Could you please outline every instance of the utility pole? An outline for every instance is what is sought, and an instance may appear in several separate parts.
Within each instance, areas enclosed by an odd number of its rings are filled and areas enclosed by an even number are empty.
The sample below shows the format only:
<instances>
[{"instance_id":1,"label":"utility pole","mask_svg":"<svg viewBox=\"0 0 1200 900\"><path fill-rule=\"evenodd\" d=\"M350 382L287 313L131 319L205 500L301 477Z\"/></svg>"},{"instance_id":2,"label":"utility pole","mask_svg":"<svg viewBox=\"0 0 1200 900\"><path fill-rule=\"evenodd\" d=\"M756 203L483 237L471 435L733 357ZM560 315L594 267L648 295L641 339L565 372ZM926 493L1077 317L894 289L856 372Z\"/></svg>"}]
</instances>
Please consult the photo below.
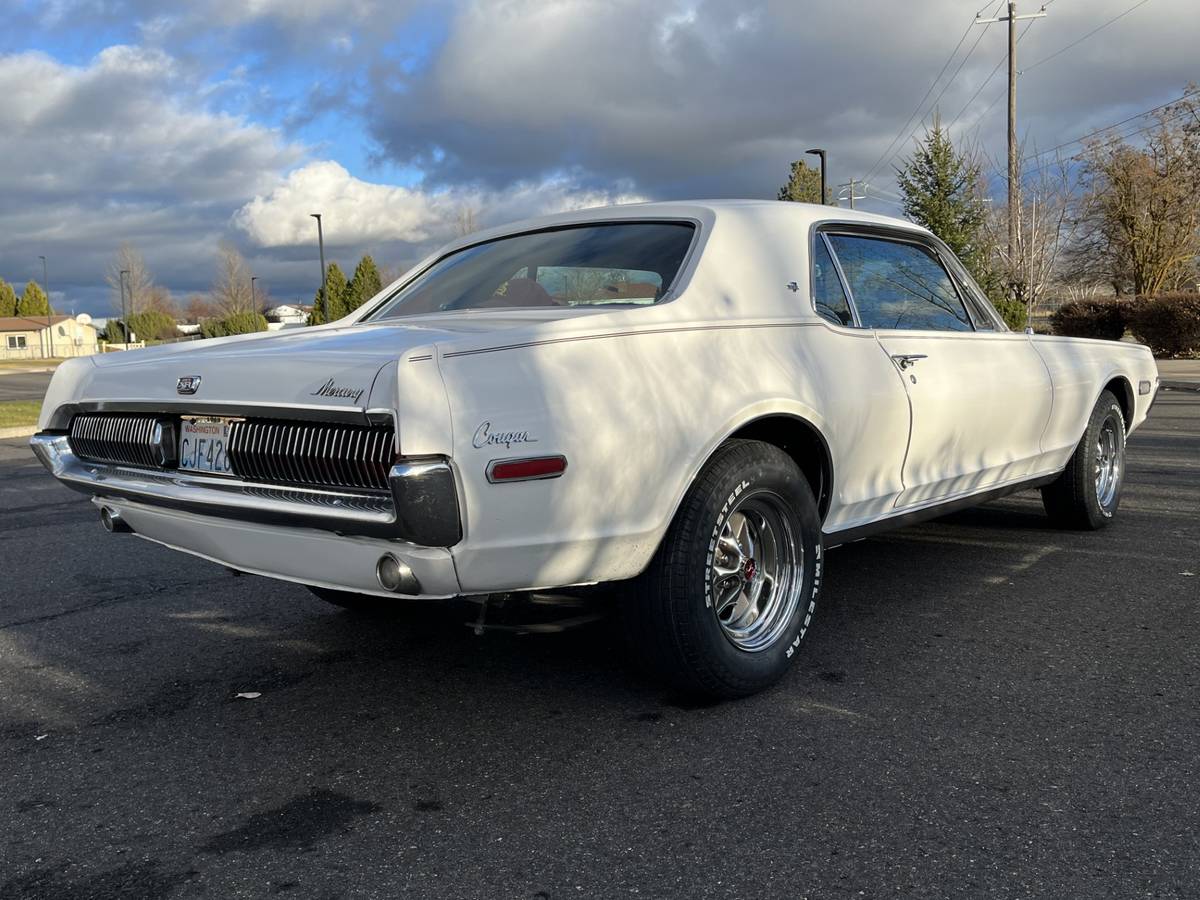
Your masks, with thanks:
<instances>
[{"instance_id":1,"label":"utility pole","mask_svg":"<svg viewBox=\"0 0 1200 900\"><path fill-rule=\"evenodd\" d=\"M820 163L820 204L824 206L827 202L826 198L827 194L826 181L826 153L825 149L817 148L806 150L806 155L815 155L819 157Z\"/></svg>"},{"instance_id":2,"label":"utility pole","mask_svg":"<svg viewBox=\"0 0 1200 900\"><path fill-rule=\"evenodd\" d=\"M129 350L129 333L127 320L125 282L130 270L120 270L120 277L122 319L121 323L122 327L122 336L125 350Z\"/></svg>"},{"instance_id":3,"label":"utility pole","mask_svg":"<svg viewBox=\"0 0 1200 900\"><path fill-rule=\"evenodd\" d=\"M855 201L859 199L866 199L866 194L856 195L855 190L855 185L865 185L865 182L856 179L851 177L848 182L838 185L839 188L848 188L849 209L855 209Z\"/></svg>"},{"instance_id":4,"label":"utility pole","mask_svg":"<svg viewBox=\"0 0 1200 900\"><path fill-rule=\"evenodd\" d=\"M322 315L323 323L327 324L329 320L329 308L327 292L327 279L325 262L323 248L323 235L321 214L311 214L309 215L317 220L321 270L322 274Z\"/></svg>"},{"instance_id":5,"label":"utility pole","mask_svg":"<svg viewBox=\"0 0 1200 900\"><path fill-rule=\"evenodd\" d=\"M39 257L43 263L43 286L46 295L47 309L47 332L48 338L47 359L53 358L53 340L52 309L50 303L50 292L48 282L48 266L46 256L40 255Z\"/></svg>"},{"instance_id":6,"label":"utility pole","mask_svg":"<svg viewBox=\"0 0 1200 900\"><path fill-rule=\"evenodd\" d=\"M1020 187L1019 162L1017 154L1016 93L1017 71L1016 67L1017 21L1045 17L1047 13L1044 5L1036 14L1017 15L1017 0L1007 0L1007 16L984 19L977 15L975 24L989 24L1004 21L1008 23L1008 202L1009 261L1014 260L1018 240L1017 227L1020 199Z\"/></svg>"}]
</instances>

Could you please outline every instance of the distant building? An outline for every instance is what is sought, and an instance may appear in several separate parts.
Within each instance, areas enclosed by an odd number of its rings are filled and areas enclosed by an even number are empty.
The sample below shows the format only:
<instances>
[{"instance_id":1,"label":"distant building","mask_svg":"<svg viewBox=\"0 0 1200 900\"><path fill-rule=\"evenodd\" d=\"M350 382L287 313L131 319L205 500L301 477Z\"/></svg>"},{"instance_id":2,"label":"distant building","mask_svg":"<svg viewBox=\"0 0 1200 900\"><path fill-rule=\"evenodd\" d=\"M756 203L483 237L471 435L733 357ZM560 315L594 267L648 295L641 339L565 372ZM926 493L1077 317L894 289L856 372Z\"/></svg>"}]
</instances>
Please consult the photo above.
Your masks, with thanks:
<instances>
[{"instance_id":1,"label":"distant building","mask_svg":"<svg viewBox=\"0 0 1200 900\"><path fill-rule=\"evenodd\" d=\"M94 355L99 349L97 332L89 315L82 313L75 317L56 315L49 317L0 317L0 359L11 360L55 358Z\"/></svg>"},{"instance_id":2,"label":"distant building","mask_svg":"<svg viewBox=\"0 0 1200 900\"><path fill-rule=\"evenodd\" d=\"M307 323L309 315L309 309L299 305L283 304L269 308L265 311L264 315L268 323L277 323L283 325L303 325Z\"/></svg>"}]
</instances>

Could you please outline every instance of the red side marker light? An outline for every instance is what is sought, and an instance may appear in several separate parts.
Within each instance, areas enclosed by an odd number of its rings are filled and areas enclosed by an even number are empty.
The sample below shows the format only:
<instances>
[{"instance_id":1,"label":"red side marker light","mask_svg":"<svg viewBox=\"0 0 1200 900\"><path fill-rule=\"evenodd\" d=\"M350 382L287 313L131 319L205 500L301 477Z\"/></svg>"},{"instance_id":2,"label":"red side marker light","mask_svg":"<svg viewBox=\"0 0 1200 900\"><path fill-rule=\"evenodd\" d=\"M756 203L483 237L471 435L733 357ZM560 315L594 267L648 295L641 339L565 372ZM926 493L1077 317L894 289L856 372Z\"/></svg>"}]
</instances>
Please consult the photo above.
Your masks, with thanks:
<instances>
[{"instance_id":1,"label":"red side marker light","mask_svg":"<svg viewBox=\"0 0 1200 900\"><path fill-rule=\"evenodd\" d=\"M492 483L546 479L560 477L568 465L564 455L551 456L497 460L489 462L486 472L488 481Z\"/></svg>"}]
</instances>

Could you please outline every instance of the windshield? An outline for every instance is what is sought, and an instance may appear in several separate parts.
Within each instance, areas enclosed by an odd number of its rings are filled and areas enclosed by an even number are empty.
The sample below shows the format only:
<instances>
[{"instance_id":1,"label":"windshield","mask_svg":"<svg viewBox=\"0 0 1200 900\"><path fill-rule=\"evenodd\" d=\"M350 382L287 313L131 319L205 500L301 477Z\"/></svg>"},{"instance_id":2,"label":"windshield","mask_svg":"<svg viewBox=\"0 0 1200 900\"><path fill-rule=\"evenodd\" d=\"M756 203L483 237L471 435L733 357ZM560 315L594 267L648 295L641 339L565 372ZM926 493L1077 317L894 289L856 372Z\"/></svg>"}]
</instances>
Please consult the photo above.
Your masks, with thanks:
<instances>
[{"instance_id":1,"label":"windshield","mask_svg":"<svg viewBox=\"0 0 1200 900\"><path fill-rule=\"evenodd\" d=\"M649 305L659 301L671 285L690 246L695 228L689 223L633 222L586 226L575 226L511 236L466 248L440 260L389 298L369 319L374 320L450 310L562 306Z\"/></svg>"}]
</instances>

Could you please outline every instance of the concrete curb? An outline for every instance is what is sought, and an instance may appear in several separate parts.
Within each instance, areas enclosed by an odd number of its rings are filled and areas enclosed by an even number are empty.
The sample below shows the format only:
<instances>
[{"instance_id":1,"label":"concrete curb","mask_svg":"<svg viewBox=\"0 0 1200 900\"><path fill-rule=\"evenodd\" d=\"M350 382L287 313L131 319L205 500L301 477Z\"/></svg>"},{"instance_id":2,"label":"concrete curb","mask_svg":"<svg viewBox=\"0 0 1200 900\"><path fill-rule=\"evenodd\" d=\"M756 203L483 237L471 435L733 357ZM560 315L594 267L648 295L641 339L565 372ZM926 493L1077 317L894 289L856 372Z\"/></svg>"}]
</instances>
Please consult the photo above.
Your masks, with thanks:
<instances>
[{"instance_id":1,"label":"concrete curb","mask_svg":"<svg viewBox=\"0 0 1200 900\"><path fill-rule=\"evenodd\" d=\"M1163 380L1159 386L1164 389L1200 392L1200 382L1190 381Z\"/></svg>"},{"instance_id":2,"label":"concrete curb","mask_svg":"<svg viewBox=\"0 0 1200 900\"><path fill-rule=\"evenodd\" d=\"M0 439L11 438L15 438L31 436L37 433L38 428L35 424L34 426L17 426L0 428Z\"/></svg>"}]
</instances>

